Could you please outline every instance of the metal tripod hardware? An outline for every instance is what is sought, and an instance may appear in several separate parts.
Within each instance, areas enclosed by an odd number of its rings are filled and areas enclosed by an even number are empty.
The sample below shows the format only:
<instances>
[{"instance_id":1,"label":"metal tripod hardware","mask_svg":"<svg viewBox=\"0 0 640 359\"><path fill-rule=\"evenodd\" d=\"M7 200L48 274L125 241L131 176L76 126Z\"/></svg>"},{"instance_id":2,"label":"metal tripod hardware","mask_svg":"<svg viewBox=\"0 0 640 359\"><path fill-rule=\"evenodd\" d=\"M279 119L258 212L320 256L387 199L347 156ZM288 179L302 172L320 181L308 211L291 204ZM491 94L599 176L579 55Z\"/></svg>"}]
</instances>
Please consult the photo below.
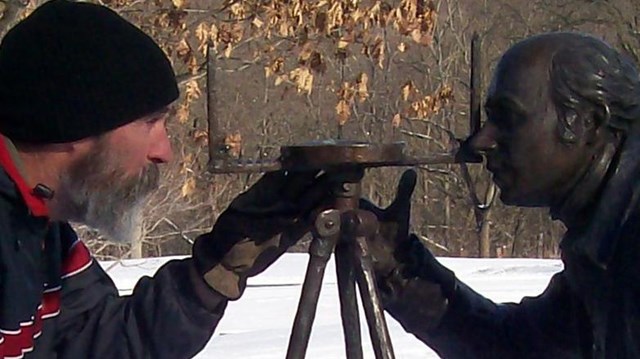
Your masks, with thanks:
<instances>
[{"instance_id":1,"label":"metal tripod hardware","mask_svg":"<svg viewBox=\"0 0 640 359\"><path fill-rule=\"evenodd\" d=\"M358 208L361 189L361 176L335 184L335 194L337 198L333 208L323 211L316 217L312 243L309 250L310 258L298 308L291 334L286 359L300 359L304 358L308 344L326 265L332 251L335 251L338 288L346 347L346 356L350 359L359 359L363 357L355 284L357 282L376 359L393 359L394 355L389 333L375 283L375 278L366 240L377 232L378 224L377 219L373 213ZM344 161L341 166L348 165Z\"/></svg>"},{"instance_id":2,"label":"metal tripod hardware","mask_svg":"<svg viewBox=\"0 0 640 359\"><path fill-rule=\"evenodd\" d=\"M307 347L312 326L316 312L316 304L318 300L326 266L340 235L340 226L341 218L339 210L334 209L323 211L316 219L314 236L309 249L309 253L310 257L307 269L297 312L291 334L287 358L304 358Z\"/></svg>"}]
</instances>

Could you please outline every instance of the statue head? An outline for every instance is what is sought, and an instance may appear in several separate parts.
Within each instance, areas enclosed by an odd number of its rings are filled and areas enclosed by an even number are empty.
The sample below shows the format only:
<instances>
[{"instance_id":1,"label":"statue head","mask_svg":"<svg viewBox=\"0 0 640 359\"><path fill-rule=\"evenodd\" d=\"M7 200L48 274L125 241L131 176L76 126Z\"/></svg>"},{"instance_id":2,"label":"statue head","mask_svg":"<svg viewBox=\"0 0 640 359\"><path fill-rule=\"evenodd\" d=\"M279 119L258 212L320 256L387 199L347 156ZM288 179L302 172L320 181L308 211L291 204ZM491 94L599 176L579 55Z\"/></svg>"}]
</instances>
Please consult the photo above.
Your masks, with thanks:
<instances>
[{"instance_id":1,"label":"statue head","mask_svg":"<svg viewBox=\"0 0 640 359\"><path fill-rule=\"evenodd\" d=\"M485 105L488 120L470 144L475 150L486 155L488 168L493 174L494 180L501 190L501 199L507 204L526 206L553 206L562 201L609 144L619 145L640 117L640 77L634 64L606 43L592 36L576 33L548 33L528 38L513 45L501 58L494 72Z\"/></svg>"}]
</instances>

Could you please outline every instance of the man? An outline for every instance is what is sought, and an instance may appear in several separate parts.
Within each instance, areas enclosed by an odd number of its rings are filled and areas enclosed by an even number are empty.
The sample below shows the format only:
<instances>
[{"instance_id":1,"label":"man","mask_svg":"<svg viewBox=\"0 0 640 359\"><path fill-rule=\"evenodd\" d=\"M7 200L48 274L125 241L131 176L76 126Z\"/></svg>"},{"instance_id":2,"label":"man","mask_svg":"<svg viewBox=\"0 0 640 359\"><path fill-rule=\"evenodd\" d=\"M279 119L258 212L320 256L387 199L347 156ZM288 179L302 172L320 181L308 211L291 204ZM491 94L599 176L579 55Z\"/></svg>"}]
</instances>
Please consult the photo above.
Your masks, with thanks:
<instances>
[{"instance_id":1,"label":"man","mask_svg":"<svg viewBox=\"0 0 640 359\"><path fill-rule=\"evenodd\" d=\"M124 238L131 230L131 219L159 182L158 165L170 161L172 154L165 126L169 106L178 96L178 88L168 59L152 39L105 7L63 0L53 0L43 5L7 33L0 46L0 304L0 358L190 358L204 347L224 312L227 301L240 298L249 277L260 273L308 230L306 215L326 197L330 181L314 172L291 173L277 172L266 175L252 188L238 197L216 222L212 232L197 238L192 258L166 263L153 278L141 278L131 296L119 297L115 286L65 221L75 221L91 225L116 238Z\"/></svg>"},{"instance_id":2,"label":"man","mask_svg":"<svg viewBox=\"0 0 640 359\"><path fill-rule=\"evenodd\" d=\"M408 230L409 202L416 174L408 171L401 179L397 199L384 211L363 200L363 206L375 212L382 222L380 235L370 241L380 290L386 310L411 332L445 358L640 358L640 206L640 77L634 65L607 44L593 37L574 33L551 33L528 38L511 47L501 59L494 74L486 102L487 122L471 142L472 148L486 156L487 166L500 189L502 202L511 205L549 207L552 216L566 224L567 232L561 243L564 270L553 277L547 289L539 297L523 299L519 304L496 304L476 293L462 283L433 257Z\"/></svg>"}]
</instances>

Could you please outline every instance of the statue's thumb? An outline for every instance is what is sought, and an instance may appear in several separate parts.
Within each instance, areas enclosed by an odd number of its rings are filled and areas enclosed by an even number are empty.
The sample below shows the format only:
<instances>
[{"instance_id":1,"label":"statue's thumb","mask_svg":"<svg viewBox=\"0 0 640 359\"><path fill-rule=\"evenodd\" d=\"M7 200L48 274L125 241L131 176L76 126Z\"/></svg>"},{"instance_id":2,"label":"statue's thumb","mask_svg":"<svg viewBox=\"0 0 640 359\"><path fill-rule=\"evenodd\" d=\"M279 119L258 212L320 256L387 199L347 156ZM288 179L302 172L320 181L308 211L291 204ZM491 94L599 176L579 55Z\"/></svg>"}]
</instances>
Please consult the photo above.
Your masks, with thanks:
<instances>
[{"instance_id":1,"label":"statue's thumb","mask_svg":"<svg viewBox=\"0 0 640 359\"><path fill-rule=\"evenodd\" d=\"M410 204L410 200L415 188L417 181L417 175L415 171L410 169L403 173L399 182L397 189L396 197L392 206L394 210L401 210L403 206L407 206Z\"/></svg>"}]
</instances>

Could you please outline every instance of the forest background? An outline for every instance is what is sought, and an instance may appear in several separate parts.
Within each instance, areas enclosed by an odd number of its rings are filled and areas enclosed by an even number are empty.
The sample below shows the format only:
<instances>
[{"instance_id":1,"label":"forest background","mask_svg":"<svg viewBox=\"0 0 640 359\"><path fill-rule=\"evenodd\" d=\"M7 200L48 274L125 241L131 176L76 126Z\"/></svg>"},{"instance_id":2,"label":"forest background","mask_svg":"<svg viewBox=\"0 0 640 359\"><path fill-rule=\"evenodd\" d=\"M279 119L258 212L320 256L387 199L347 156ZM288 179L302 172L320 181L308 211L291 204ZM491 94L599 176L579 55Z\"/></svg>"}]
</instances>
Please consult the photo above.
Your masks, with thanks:
<instances>
[{"instance_id":1,"label":"forest background","mask_svg":"<svg viewBox=\"0 0 640 359\"><path fill-rule=\"evenodd\" d=\"M151 35L169 56L176 71L182 94L173 109L169 127L176 160L164 168L162 186L146 206L137 237L129 245L104 241L97 232L79 225L79 231L99 259L188 254L194 237L211 229L216 217L236 195L253 183L260 174L233 174L213 175L208 172L206 50L211 47L215 58L215 86L209 90L215 95L215 114L222 125L220 134L230 155L247 159L276 158L280 146L336 138L380 143L404 140L409 153L417 156L452 151L469 130L470 44L474 31L481 37L483 88L487 87L491 72L502 53L513 43L532 34L553 31L584 31L603 39L636 60L640 60L640 3L636 0L225 0L94 0L115 10ZM419 166L419 183L413 198L411 227L436 255L492 257L558 257L558 245L565 228L549 219L548 211L504 206L497 197L498 192L482 164ZM370 169L363 182L363 193L375 203L386 205L391 200L402 168ZM0 30L3 34L45 0L0 0ZM307 239L294 250L304 250Z\"/></svg>"}]
</instances>

